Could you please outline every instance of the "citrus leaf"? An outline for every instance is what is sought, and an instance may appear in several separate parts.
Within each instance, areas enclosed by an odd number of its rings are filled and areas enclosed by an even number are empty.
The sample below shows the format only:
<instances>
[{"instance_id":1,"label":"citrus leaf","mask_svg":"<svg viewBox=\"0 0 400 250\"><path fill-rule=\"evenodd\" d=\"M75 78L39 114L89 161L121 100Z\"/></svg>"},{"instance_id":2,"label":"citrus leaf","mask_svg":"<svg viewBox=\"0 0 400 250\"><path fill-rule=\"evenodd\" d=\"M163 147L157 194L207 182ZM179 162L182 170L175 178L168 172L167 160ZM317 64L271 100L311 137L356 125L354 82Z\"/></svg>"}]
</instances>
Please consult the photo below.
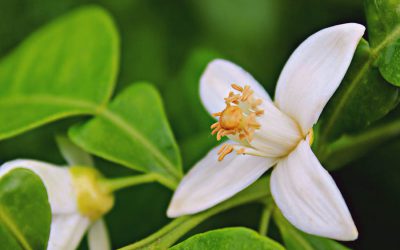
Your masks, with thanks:
<instances>
[{"instance_id":1,"label":"citrus leaf","mask_svg":"<svg viewBox=\"0 0 400 250\"><path fill-rule=\"evenodd\" d=\"M85 123L74 126L69 130L69 135L73 142L87 151L98 156L136 170L149 173L154 172L167 179L172 181L176 184L181 176L181 162L178 148L170 128L165 114L160 96L154 87L149 84L143 83L137 83L126 89L112 101L110 105L99 113L98 116Z\"/></svg>"},{"instance_id":2,"label":"citrus leaf","mask_svg":"<svg viewBox=\"0 0 400 250\"><path fill-rule=\"evenodd\" d=\"M382 75L386 80L396 86L400 86L400 13L398 10L400 7L400 1L396 0L383 1L367 0L365 2L365 9L367 20L371 48L375 50L380 51L377 64Z\"/></svg>"},{"instance_id":3,"label":"citrus leaf","mask_svg":"<svg viewBox=\"0 0 400 250\"><path fill-rule=\"evenodd\" d=\"M46 249L50 232L51 216L51 212L46 190L42 182L38 176L31 171L26 169L15 169L2 176L0 180L0 240L2 249L29 250L42 250Z\"/></svg>"},{"instance_id":4,"label":"citrus leaf","mask_svg":"<svg viewBox=\"0 0 400 250\"><path fill-rule=\"evenodd\" d=\"M333 141L345 134L354 132L364 128L373 122L383 117L397 105L399 101L399 90L385 81L379 73L378 69L373 66L374 57L373 52L365 40L361 40L358 46L351 64L348 71L339 88L329 102L318 124L318 128L319 132L316 139L317 146L323 147L325 144ZM318 156L322 156L319 148L317 151Z\"/></svg>"},{"instance_id":5,"label":"citrus leaf","mask_svg":"<svg viewBox=\"0 0 400 250\"><path fill-rule=\"evenodd\" d=\"M215 230L193 236L181 243L169 249L172 250L183 250L187 249L196 250L208 249L223 250L236 250L248 249L271 250L282 250L286 249L278 243L264 236L259 235L258 233L250 229L237 227L238 228L227 228Z\"/></svg>"},{"instance_id":6,"label":"citrus leaf","mask_svg":"<svg viewBox=\"0 0 400 250\"><path fill-rule=\"evenodd\" d=\"M97 7L85 7L61 17L34 33L28 38L14 51L0 62L0 120L5 122L0 123L0 139L8 138L44 124L67 116L96 113L100 106L105 105L111 94L114 86L119 57L118 38L113 22L105 11Z\"/></svg>"}]
</instances>

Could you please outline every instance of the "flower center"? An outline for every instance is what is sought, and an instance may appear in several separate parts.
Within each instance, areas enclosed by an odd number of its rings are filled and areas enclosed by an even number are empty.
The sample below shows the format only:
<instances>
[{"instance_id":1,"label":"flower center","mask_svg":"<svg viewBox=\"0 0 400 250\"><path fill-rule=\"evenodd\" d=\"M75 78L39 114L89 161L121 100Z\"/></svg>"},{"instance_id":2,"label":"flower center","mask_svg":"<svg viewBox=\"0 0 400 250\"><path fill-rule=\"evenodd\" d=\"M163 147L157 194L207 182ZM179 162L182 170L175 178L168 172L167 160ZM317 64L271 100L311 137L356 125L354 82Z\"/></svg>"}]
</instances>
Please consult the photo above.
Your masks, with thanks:
<instances>
[{"instance_id":1,"label":"flower center","mask_svg":"<svg viewBox=\"0 0 400 250\"><path fill-rule=\"evenodd\" d=\"M232 130L240 127L243 117L242 111L239 107L235 106L229 106L222 112L219 120L219 124L223 130Z\"/></svg>"},{"instance_id":2,"label":"flower center","mask_svg":"<svg viewBox=\"0 0 400 250\"><path fill-rule=\"evenodd\" d=\"M259 129L261 125L256 121L256 117L264 114L263 110L259 109L259 105L262 103L262 99L256 99L254 96L254 91L247 85L243 87L232 83L232 89L237 91L236 95L233 91L230 91L228 97L224 98L226 105L225 109L222 111L212 115L219 118L219 120L211 126L212 131L211 135L217 134L217 141L221 140L222 137L229 135L238 137L238 139L244 143L249 143L252 141L255 130ZM234 149L232 145L224 144L218 153L219 155L219 160L222 160L227 154L232 153ZM243 154L245 153L243 148L237 150L237 154Z\"/></svg>"},{"instance_id":3,"label":"flower center","mask_svg":"<svg viewBox=\"0 0 400 250\"><path fill-rule=\"evenodd\" d=\"M94 168L80 167L70 167L70 173L72 174L74 187L77 194L77 198L78 208L81 214L85 215L93 221L99 218L108 212L113 207L114 203L114 197L112 193L107 190L102 186L100 182L101 178L100 174Z\"/></svg>"}]
</instances>

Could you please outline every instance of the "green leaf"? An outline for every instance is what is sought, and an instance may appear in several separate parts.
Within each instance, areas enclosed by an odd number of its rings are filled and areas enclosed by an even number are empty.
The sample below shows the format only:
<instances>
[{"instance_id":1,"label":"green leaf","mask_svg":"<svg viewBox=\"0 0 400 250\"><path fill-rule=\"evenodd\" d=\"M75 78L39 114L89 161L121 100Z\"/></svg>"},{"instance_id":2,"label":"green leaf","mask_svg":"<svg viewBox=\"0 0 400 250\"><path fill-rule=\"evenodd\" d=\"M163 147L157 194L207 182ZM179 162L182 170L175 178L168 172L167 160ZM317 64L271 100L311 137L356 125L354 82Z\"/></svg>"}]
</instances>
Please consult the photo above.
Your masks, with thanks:
<instances>
[{"instance_id":1,"label":"green leaf","mask_svg":"<svg viewBox=\"0 0 400 250\"><path fill-rule=\"evenodd\" d=\"M237 227L235 228L227 228L215 230L193 236L181 243L169 249L172 250L183 250L187 249L196 250L210 249L221 250L236 250L248 249L271 250L283 250L284 248L278 243L266 237L260 235L256 232L252 230L245 228Z\"/></svg>"},{"instance_id":2,"label":"green leaf","mask_svg":"<svg viewBox=\"0 0 400 250\"><path fill-rule=\"evenodd\" d=\"M29 250L33 250L46 249L50 232L51 216L51 212L46 190L40 178L30 170L24 169L15 169L0 178L0 240L2 249Z\"/></svg>"},{"instance_id":3,"label":"green leaf","mask_svg":"<svg viewBox=\"0 0 400 250\"><path fill-rule=\"evenodd\" d=\"M364 0L368 27L369 37L372 49L377 50L381 50L381 52L378 56L377 64L382 75L386 80L396 86L400 86L400 12L398 11L400 7L400 1L396 0L377 1L375 0Z\"/></svg>"},{"instance_id":4,"label":"green leaf","mask_svg":"<svg viewBox=\"0 0 400 250\"><path fill-rule=\"evenodd\" d=\"M0 120L5 122L0 123L0 139L8 138L49 122L62 118L75 115L96 113L98 109L108 101L113 89L116 77L119 57L118 36L112 20L104 10L96 7L86 7L70 13L58 19L36 32L28 38L14 51L0 62Z\"/></svg>"},{"instance_id":5,"label":"green leaf","mask_svg":"<svg viewBox=\"0 0 400 250\"><path fill-rule=\"evenodd\" d=\"M374 54L379 53L376 51L372 51L365 40L361 40L355 53L353 60L347 73L339 88L329 102L317 126L319 131L316 138L317 154L323 159L322 148L318 148L318 146L324 147L328 143L333 141L344 134L353 132L358 130L364 128L384 116L398 104L399 98L399 89L387 83L380 75L378 69L373 66Z\"/></svg>"},{"instance_id":6,"label":"green leaf","mask_svg":"<svg viewBox=\"0 0 400 250\"><path fill-rule=\"evenodd\" d=\"M332 240L304 233L294 227L286 220L278 209L274 209L274 219L278 227L284 242L285 247L289 250L318 250L322 249L327 250L348 250L350 249Z\"/></svg>"},{"instance_id":7,"label":"green leaf","mask_svg":"<svg viewBox=\"0 0 400 250\"><path fill-rule=\"evenodd\" d=\"M173 136L163 109L161 98L156 89L149 84L143 83L139 83L131 86L124 91L105 109L96 117L86 123L73 126L69 132L70 138L78 145L87 151L93 154L136 170L149 173L153 172L158 174L166 179L175 182L172 186L176 184L182 174L179 150Z\"/></svg>"}]
</instances>

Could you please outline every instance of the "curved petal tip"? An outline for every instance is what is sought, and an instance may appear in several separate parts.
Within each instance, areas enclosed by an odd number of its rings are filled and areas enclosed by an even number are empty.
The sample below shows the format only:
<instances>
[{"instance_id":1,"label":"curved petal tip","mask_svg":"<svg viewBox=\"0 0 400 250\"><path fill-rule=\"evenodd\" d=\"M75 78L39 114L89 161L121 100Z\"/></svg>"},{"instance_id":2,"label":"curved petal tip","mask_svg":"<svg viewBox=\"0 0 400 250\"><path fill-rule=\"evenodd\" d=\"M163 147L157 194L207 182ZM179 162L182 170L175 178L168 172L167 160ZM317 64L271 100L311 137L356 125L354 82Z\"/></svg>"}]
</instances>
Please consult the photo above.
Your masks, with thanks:
<instances>
[{"instance_id":1,"label":"curved petal tip","mask_svg":"<svg viewBox=\"0 0 400 250\"><path fill-rule=\"evenodd\" d=\"M275 97L275 102L279 108L298 122L304 134L308 132L317 121L324 107L339 86L348 69L359 42L366 28L362 25L354 23L347 23L326 28L308 37L292 54L284 67L278 80Z\"/></svg>"},{"instance_id":2,"label":"curved petal tip","mask_svg":"<svg viewBox=\"0 0 400 250\"><path fill-rule=\"evenodd\" d=\"M355 225L345 202L340 192L333 179L325 169L321 165L311 150L307 141L302 141L294 151L286 158L280 161L272 173L271 180L271 192L277 205L286 219L302 231L312 234L344 241L349 241L357 239L358 233Z\"/></svg>"},{"instance_id":3,"label":"curved petal tip","mask_svg":"<svg viewBox=\"0 0 400 250\"><path fill-rule=\"evenodd\" d=\"M242 68L232 62L222 59L215 59L208 64L200 79L200 97L204 106L210 114L223 110L226 107L224 99L232 89L231 84L235 83L242 86L249 85L259 97L265 100L270 100L269 96L262 86L247 72Z\"/></svg>"}]
</instances>

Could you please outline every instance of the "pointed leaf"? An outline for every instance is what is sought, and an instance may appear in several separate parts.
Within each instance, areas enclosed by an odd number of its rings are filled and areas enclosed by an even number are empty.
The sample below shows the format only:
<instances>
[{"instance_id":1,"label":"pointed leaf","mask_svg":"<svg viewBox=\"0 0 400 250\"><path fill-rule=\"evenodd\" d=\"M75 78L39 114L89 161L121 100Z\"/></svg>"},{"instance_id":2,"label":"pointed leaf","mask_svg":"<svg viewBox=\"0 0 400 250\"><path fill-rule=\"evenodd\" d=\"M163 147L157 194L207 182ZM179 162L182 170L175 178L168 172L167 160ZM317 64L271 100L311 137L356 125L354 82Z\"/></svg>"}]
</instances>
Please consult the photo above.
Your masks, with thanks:
<instances>
[{"instance_id":1,"label":"pointed leaf","mask_svg":"<svg viewBox=\"0 0 400 250\"><path fill-rule=\"evenodd\" d=\"M178 149L164 112L161 99L157 91L151 85L143 83L138 83L128 88L113 100L109 107L105 109L95 118L86 123L75 126L69 131L69 135L74 142L84 149L93 154L142 172L153 172L175 182L181 177L181 162Z\"/></svg>"},{"instance_id":2,"label":"pointed leaf","mask_svg":"<svg viewBox=\"0 0 400 250\"><path fill-rule=\"evenodd\" d=\"M284 248L278 243L249 229L237 227L238 228L227 228L215 230L200 234L198 234L171 248L171 250L182 250L187 249L198 250L205 249L228 250L235 250L248 249L271 250L283 250Z\"/></svg>"},{"instance_id":3,"label":"pointed leaf","mask_svg":"<svg viewBox=\"0 0 400 250\"><path fill-rule=\"evenodd\" d=\"M399 90L386 82L379 73L378 69L373 66L373 56L370 48L368 44L364 39L359 44L349 69L339 88L329 102L323 113L318 125L320 132L316 139L316 143L325 144L334 140L344 134L353 132L364 128L384 116L398 104L399 98ZM322 158L321 152L317 152L318 156Z\"/></svg>"},{"instance_id":4,"label":"pointed leaf","mask_svg":"<svg viewBox=\"0 0 400 250\"><path fill-rule=\"evenodd\" d=\"M0 178L0 240L2 249L29 250L42 250L46 249L48 239L50 234L51 212L46 190L40 178L31 171L26 169L15 169Z\"/></svg>"},{"instance_id":5,"label":"pointed leaf","mask_svg":"<svg viewBox=\"0 0 400 250\"><path fill-rule=\"evenodd\" d=\"M86 7L70 13L58 19L39 30L26 39L18 48L0 62L0 121L9 121L0 123L0 139L10 137L49 122L72 115L95 113L97 109L108 101L112 91L117 71L118 61L118 37L113 22L105 11L97 7Z\"/></svg>"},{"instance_id":6,"label":"pointed leaf","mask_svg":"<svg viewBox=\"0 0 400 250\"><path fill-rule=\"evenodd\" d=\"M382 75L386 80L396 86L400 86L400 12L398 11L400 7L400 1L390 0L392 1L385 1L367 0L364 1L369 33L369 37L372 49L374 54L377 54L378 58L377 64ZM376 51L382 50L379 54Z\"/></svg>"}]
</instances>

